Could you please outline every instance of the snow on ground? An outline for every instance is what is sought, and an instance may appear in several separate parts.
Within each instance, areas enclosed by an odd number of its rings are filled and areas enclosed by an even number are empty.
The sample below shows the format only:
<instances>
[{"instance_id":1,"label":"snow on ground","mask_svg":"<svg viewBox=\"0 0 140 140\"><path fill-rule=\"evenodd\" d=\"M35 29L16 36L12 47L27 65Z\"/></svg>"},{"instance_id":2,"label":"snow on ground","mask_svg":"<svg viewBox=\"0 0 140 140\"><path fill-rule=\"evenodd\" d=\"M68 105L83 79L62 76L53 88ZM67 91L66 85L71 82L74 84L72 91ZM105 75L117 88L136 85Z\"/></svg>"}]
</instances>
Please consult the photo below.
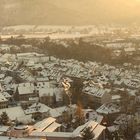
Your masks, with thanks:
<instances>
[{"instance_id":1,"label":"snow on ground","mask_svg":"<svg viewBox=\"0 0 140 140\"><path fill-rule=\"evenodd\" d=\"M6 112L8 116L11 120L16 120L16 119L21 122L26 123L24 124L31 122L32 121L31 116L32 115L25 115L24 111L23 110L19 105L18 107L14 107L8 108L0 109L0 115L4 112Z\"/></svg>"}]
</instances>

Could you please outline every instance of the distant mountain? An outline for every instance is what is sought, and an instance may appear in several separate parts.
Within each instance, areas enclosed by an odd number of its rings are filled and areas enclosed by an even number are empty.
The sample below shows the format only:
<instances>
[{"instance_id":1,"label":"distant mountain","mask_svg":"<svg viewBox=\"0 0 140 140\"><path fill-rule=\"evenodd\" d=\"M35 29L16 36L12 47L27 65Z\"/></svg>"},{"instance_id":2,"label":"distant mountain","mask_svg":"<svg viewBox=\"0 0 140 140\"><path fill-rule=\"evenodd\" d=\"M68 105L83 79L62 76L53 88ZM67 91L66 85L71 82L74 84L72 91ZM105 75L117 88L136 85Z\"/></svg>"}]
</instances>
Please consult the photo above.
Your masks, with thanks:
<instances>
[{"instance_id":1,"label":"distant mountain","mask_svg":"<svg viewBox=\"0 0 140 140\"><path fill-rule=\"evenodd\" d=\"M0 14L0 24L2 25L6 25L25 24L69 24L73 23L74 24L79 23L81 22L76 19L80 18L80 14L79 16L75 11L64 8L58 7L52 3L44 1L45 0L32 0L34 1L28 0L22 2L18 3L19 2L10 5L9 3L4 5L1 9L2 9L2 12ZM17 0L13 0L15 1Z\"/></svg>"},{"instance_id":2,"label":"distant mountain","mask_svg":"<svg viewBox=\"0 0 140 140\"><path fill-rule=\"evenodd\" d=\"M27 24L46 24L57 25L55 24L62 25L71 25L69 24L76 25L90 24L111 23L131 23L140 22L140 0L0 0L0 10L1 8L0 17L0 25L6 25Z\"/></svg>"}]
</instances>

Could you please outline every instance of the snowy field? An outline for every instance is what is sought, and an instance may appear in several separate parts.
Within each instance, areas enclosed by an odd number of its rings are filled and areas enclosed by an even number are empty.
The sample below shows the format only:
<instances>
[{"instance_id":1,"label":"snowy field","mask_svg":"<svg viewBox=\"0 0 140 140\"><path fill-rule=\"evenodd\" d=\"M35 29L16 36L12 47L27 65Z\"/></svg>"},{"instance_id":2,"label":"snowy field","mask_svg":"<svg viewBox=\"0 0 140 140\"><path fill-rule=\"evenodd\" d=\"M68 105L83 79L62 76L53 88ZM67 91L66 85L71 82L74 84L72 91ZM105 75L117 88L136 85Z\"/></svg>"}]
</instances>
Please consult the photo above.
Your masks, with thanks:
<instances>
[{"instance_id":1,"label":"snowy field","mask_svg":"<svg viewBox=\"0 0 140 140\"><path fill-rule=\"evenodd\" d=\"M77 38L89 36L89 34L24 34L23 36L26 38L41 38L50 37L52 39L68 39ZM11 36L16 37L20 36L19 35L11 34L9 35L1 35L1 38L4 39L10 38Z\"/></svg>"}]
</instances>

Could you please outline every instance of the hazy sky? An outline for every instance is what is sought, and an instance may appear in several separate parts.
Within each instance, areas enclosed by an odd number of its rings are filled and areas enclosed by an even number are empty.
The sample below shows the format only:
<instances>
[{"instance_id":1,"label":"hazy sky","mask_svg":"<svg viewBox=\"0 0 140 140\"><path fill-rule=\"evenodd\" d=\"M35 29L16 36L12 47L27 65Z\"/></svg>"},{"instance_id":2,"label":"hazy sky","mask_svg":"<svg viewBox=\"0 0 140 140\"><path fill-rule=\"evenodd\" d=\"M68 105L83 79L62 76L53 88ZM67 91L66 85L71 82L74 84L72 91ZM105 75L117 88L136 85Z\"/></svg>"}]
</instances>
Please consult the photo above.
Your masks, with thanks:
<instances>
[{"instance_id":1,"label":"hazy sky","mask_svg":"<svg viewBox=\"0 0 140 140\"><path fill-rule=\"evenodd\" d=\"M140 23L140 0L0 0L0 10L1 8L0 17L0 25L4 25L9 24L7 25L22 24L54 24L52 25L61 24L76 24L80 25L85 24L116 23L125 23L129 24L134 23Z\"/></svg>"}]
</instances>

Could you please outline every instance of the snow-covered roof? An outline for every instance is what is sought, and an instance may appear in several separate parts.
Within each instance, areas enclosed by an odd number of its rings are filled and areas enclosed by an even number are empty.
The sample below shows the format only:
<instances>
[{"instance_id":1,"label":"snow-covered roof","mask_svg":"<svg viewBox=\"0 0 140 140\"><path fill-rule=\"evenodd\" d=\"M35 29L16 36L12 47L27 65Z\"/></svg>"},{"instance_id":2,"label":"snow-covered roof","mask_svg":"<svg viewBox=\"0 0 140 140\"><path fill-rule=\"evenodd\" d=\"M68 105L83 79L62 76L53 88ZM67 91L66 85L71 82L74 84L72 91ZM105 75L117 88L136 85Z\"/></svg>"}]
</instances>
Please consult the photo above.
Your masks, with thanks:
<instances>
[{"instance_id":1,"label":"snow-covered roof","mask_svg":"<svg viewBox=\"0 0 140 140\"><path fill-rule=\"evenodd\" d=\"M3 114L1 113L6 112L9 117L11 120L15 120L19 118L23 118L27 116L25 115L23 109L19 106L17 107L5 108L0 110L0 114Z\"/></svg>"},{"instance_id":2,"label":"snow-covered roof","mask_svg":"<svg viewBox=\"0 0 140 140\"><path fill-rule=\"evenodd\" d=\"M108 132L113 132L119 129L119 125L115 125L111 126L107 127L107 129L110 131Z\"/></svg>"},{"instance_id":3,"label":"snow-covered roof","mask_svg":"<svg viewBox=\"0 0 140 140\"><path fill-rule=\"evenodd\" d=\"M88 94L101 98L104 94L109 93L110 93L111 90L110 89L106 89L94 86L90 87L92 86L87 86L83 88L83 92L87 94Z\"/></svg>"},{"instance_id":4,"label":"snow-covered roof","mask_svg":"<svg viewBox=\"0 0 140 140\"><path fill-rule=\"evenodd\" d=\"M130 119L131 120L133 116L132 115L120 114L116 119L114 122L114 124L120 125L123 124L124 125L128 123L129 121L130 123Z\"/></svg>"},{"instance_id":5,"label":"snow-covered roof","mask_svg":"<svg viewBox=\"0 0 140 140\"><path fill-rule=\"evenodd\" d=\"M7 92L2 92L1 94L6 98L11 98L11 95Z\"/></svg>"},{"instance_id":6,"label":"snow-covered roof","mask_svg":"<svg viewBox=\"0 0 140 140\"><path fill-rule=\"evenodd\" d=\"M56 119L51 117L48 118L47 118L41 121L36 123L34 126L34 127L36 130L34 131L39 132L41 132L45 130L47 130L47 127L49 132L49 128L48 127L56 121ZM51 129L51 128L50 127L50 129ZM52 127L52 129L53 129L53 128Z\"/></svg>"},{"instance_id":7,"label":"snow-covered roof","mask_svg":"<svg viewBox=\"0 0 140 140\"><path fill-rule=\"evenodd\" d=\"M101 125L96 122L92 121L90 121L86 123L85 124L78 127L73 131L73 136L76 136L74 137L78 136L82 135L81 134L84 130L85 129L88 127L92 127L91 128L95 136L94 137L95 140L102 132L105 128L105 127Z\"/></svg>"},{"instance_id":8,"label":"snow-covered roof","mask_svg":"<svg viewBox=\"0 0 140 140\"><path fill-rule=\"evenodd\" d=\"M40 103L35 103L29 107L27 107L29 108L24 111L26 115L27 114L30 114L38 112L42 113L46 113L50 111L51 109L51 108L44 104Z\"/></svg>"},{"instance_id":9,"label":"snow-covered roof","mask_svg":"<svg viewBox=\"0 0 140 140\"><path fill-rule=\"evenodd\" d=\"M0 102L2 103L3 102L7 102L8 101L2 93L0 93Z\"/></svg>"},{"instance_id":10,"label":"snow-covered roof","mask_svg":"<svg viewBox=\"0 0 140 140\"><path fill-rule=\"evenodd\" d=\"M8 76L4 78L4 82L5 84L9 84L12 80L13 78L9 76Z\"/></svg>"},{"instance_id":11,"label":"snow-covered roof","mask_svg":"<svg viewBox=\"0 0 140 140\"><path fill-rule=\"evenodd\" d=\"M100 124L102 122L103 118L103 116L98 114L97 112L91 109L84 109L85 116L87 112L89 115L88 121L91 120L99 123Z\"/></svg>"},{"instance_id":12,"label":"snow-covered roof","mask_svg":"<svg viewBox=\"0 0 140 140\"><path fill-rule=\"evenodd\" d=\"M25 94L33 94L34 92L34 88L35 90L33 83L21 83L20 85L19 83L18 90L18 91L20 95Z\"/></svg>"},{"instance_id":13,"label":"snow-covered roof","mask_svg":"<svg viewBox=\"0 0 140 140\"><path fill-rule=\"evenodd\" d=\"M114 103L107 103L102 105L96 110L98 113L105 114L109 114L116 113L120 112L120 106L118 104Z\"/></svg>"},{"instance_id":14,"label":"snow-covered roof","mask_svg":"<svg viewBox=\"0 0 140 140\"><path fill-rule=\"evenodd\" d=\"M70 106L72 107L66 106L58 107L50 110L50 115L53 117L58 117L62 115L63 113L63 112L67 111L67 112L71 111L74 112L77 106L74 104L72 105Z\"/></svg>"},{"instance_id":15,"label":"snow-covered roof","mask_svg":"<svg viewBox=\"0 0 140 140\"><path fill-rule=\"evenodd\" d=\"M60 124L55 122L53 123L48 127L44 130L42 131L47 132L53 132L62 125Z\"/></svg>"}]
</instances>

